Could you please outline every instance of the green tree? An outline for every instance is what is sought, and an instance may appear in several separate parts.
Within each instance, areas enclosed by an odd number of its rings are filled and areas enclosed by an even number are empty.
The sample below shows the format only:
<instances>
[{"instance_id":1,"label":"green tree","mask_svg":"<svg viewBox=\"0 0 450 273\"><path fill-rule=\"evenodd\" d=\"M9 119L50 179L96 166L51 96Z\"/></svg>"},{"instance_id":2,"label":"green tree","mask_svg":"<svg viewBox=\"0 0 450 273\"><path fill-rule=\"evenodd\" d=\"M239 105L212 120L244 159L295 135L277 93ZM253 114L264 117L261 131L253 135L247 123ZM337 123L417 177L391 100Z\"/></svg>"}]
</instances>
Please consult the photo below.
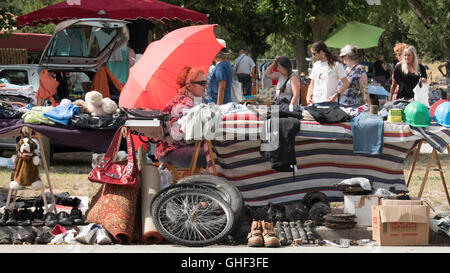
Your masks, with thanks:
<instances>
[{"instance_id":1,"label":"green tree","mask_svg":"<svg viewBox=\"0 0 450 273\"><path fill-rule=\"evenodd\" d=\"M0 38L5 37L3 36L8 36L15 26L15 15L14 4L12 0L5 0L1 2L0 3Z\"/></svg>"}]
</instances>

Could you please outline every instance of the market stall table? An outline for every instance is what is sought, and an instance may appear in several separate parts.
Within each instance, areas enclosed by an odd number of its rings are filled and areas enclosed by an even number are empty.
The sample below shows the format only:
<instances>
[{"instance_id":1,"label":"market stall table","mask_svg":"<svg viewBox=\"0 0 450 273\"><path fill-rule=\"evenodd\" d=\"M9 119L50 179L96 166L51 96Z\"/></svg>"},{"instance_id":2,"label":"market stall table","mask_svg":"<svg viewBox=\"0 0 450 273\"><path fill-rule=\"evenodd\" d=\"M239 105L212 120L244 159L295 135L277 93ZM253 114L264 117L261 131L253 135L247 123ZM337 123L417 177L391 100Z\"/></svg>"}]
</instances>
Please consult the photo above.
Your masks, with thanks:
<instances>
[{"instance_id":1,"label":"market stall table","mask_svg":"<svg viewBox=\"0 0 450 273\"><path fill-rule=\"evenodd\" d=\"M247 137L259 133L263 126L258 129L250 128L244 136L237 134L236 139L243 138L248 140L231 140L213 141L216 166L218 175L223 177L238 187L243 195L245 203L251 206L262 206L271 202L275 203L292 201L302 199L306 193L314 191L323 191L331 201L342 201L343 194L333 186L342 180L354 177L364 177L372 181L374 188L383 188L398 193L408 192L403 173L405 157L418 140L423 138L419 135L414 133L406 123L384 123L384 143L382 155L362 155L354 154L351 128L348 122L332 124L323 124L313 121L301 121L300 131L297 135L295 147L298 171L294 176L289 172L277 172L271 168L270 163L260 156L260 140ZM450 129L434 123L429 126L429 130L434 132L433 136L444 148L450 141ZM226 127L234 127L230 124Z\"/></svg>"}]
</instances>

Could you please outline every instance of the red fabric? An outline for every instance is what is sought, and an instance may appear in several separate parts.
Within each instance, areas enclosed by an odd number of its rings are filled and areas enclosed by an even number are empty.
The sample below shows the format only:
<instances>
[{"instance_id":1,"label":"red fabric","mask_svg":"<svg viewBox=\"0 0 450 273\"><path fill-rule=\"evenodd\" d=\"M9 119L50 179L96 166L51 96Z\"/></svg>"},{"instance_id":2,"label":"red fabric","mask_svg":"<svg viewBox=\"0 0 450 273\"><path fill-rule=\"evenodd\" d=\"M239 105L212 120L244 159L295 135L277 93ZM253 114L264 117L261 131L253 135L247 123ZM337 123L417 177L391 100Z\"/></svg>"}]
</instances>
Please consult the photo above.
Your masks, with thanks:
<instances>
[{"instance_id":1,"label":"red fabric","mask_svg":"<svg viewBox=\"0 0 450 273\"><path fill-rule=\"evenodd\" d=\"M259 116L255 115L257 114L249 113L232 113L234 114L230 114L222 116L222 120L225 121L248 120L252 121L259 120Z\"/></svg>"},{"instance_id":2,"label":"red fabric","mask_svg":"<svg viewBox=\"0 0 450 273\"><path fill-rule=\"evenodd\" d=\"M447 101L448 100L440 99L434 103L430 108L429 111L431 119L432 117L433 119L434 113L435 111L438 106L443 103Z\"/></svg>"},{"instance_id":3,"label":"red fabric","mask_svg":"<svg viewBox=\"0 0 450 273\"><path fill-rule=\"evenodd\" d=\"M56 93L59 82L51 76L47 70L45 69L44 69L40 72L39 77L39 87L37 93L36 92L37 105L41 105L41 99L50 99L52 105L54 106L56 105L55 101L53 97Z\"/></svg>"},{"instance_id":4,"label":"red fabric","mask_svg":"<svg viewBox=\"0 0 450 273\"><path fill-rule=\"evenodd\" d=\"M17 27L22 27L25 25L34 26L40 23L53 23L57 24L67 19L94 18L100 17L98 13L102 9L107 13L103 17L107 18L125 20L134 20L138 18L161 20L164 19L176 19L184 21L191 21L195 23L207 23L207 18L206 14L184 8L159 1L153 0L70 0L46 7L24 15L17 17Z\"/></svg>"},{"instance_id":5,"label":"red fabric","mask_svg":"<svg viewBox=\"0 0 450 273\"><path fill-rule=\"evenodd\" d=\"M278 80L272 80L272 85L274 86L278 84ZM278 72L278 69L276 65L275 65L273 69L271 70L274 72Z\"/></svg>"},{"instance_id":6,"label":"red fabric","mask_svg":"<svg viewBox=\"0 0 450 273\"><path fill-rule=\"evenodd\" d=\"M136 225L138 201L140 193L140 189L120 186L111 184L104 184L94 196L89 204L89 208L86 212L86 218L87 222L100 224L112 235L116 242L121 243L131 243L135 237L135 228L139 227L141 224Z\"/></svg>"},{"instance_id":7,"label":"red fabric","mask_svg":"<svg viewBox=\"0 0 450 273\"><path fill-rule=\"evenodd\" d=\"M182 68L187 66L197 68L203 70L206 76L209 67L215 56L223 47L216 39L214 32L215 25L198 25L180 28L173 31L166 35L160 40L151 43L137 63L131 68L128 79L121 92L119 100L119 106L127 108L149 108L159 110L163 109L171 99L177 95L179 87L176 82L177 75Z\"/></svg>"},{"instance_id":8,"label":"red fabric","mask_svg":"<svg viewBox=\"0 0 450 273\"><path fill-rule=\"evenodd\" d=\"M40 52L44 51L45 47L50 39L51 35L44 34L28 33L12 33L10 37L5 37L0 40L0 48L24 48L31 52Z\"/></svg>"},{"instance_id":9,"label":"red fabric","mask_svg":"<svg viewBox=\"0 0 450 273\"><path fill-rule=\"evenodd\" d=\"M190 97L183 95L179 95L171 100L162 111L170 115L170 118L168 122L168 128L171 129L174 123L178 121L182 113L183 109L190 108L194 107L193 101ZM186 143L183 141L175 141L171 144L164 141L161 141L155 144L155 157L158 159L162 157L170 151L186 146ZM175 111L176 113L172 111L176 106L181 111ZM178 107L180 106L186 106L184 107Z\"/></svg>"}]
</instances>

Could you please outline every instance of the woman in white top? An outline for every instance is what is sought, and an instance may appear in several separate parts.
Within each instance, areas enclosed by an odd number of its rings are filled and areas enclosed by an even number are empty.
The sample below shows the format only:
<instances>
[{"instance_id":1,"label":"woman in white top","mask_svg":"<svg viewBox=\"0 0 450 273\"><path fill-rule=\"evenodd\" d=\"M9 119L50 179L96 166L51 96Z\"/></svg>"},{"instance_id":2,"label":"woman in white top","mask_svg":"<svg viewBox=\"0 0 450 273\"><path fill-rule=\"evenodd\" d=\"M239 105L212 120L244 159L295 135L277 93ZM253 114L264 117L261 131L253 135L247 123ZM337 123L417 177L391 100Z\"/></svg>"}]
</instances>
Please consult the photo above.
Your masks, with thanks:
<instances>
[{"instance_id":1,"label":"woman in white top","mask_svg":"<svg viewBox=\"0 0 450 273\"><path fill-rule=\"evenodd\" d=\"M298 77L292 70L292 65L289 59L290 58L277 56L274 60L266 69L264 73L267 77L273 80L279 80L276 88L277 92L277 102L281 102L285 101L289 102L289 109L293 109L293 105L298 105L300 96L300 81ZM274 65L277 65L278 70L277 72L273 72Z\"/></svg>"},{"instance_id":2,"label":"woman in white top","mask_svg":"<svg viewBox=\"0 0 450 273\"><path fill-rule=\"evenodd\" d=\"M333 55L331 53L323 41L316 41L311 47L312 58L317 61L314 63L310 77L311 81L308 88L307 99L307 104L337 104L338 96L344 92L348 88L349 84L343 65L338 62L337 58ZM341 88L338 90L339 81L343 82Z\"/></svg>"}]
</instances>

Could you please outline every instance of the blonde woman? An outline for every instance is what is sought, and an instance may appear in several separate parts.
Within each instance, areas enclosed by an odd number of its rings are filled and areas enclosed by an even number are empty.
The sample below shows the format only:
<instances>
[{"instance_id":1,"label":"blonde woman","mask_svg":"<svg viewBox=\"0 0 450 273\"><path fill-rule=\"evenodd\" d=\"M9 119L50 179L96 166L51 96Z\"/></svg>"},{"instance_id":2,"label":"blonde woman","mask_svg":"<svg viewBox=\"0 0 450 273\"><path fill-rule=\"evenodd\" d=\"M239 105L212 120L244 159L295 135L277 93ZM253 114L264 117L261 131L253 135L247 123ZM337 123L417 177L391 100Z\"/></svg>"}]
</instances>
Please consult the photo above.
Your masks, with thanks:
<instances>
[{"instance_id":1,"label":"blonde woman","mask_svg":"<svg viewBox=\"0 0 450 273\"><path fill-rule=\"evenodd\" d=\"M393 81L390 89L390 93L391 101L398 84L398 92L397 99L401 99L408 100L414 98L414 94L413 90L419 81L426 82L427 75L424 66L419 64L419 61L417 56L416 49L412 46L407 46L403 51L402 56L402 60L401 64L397 65L394 70Z\"/></svg>"}]
</instances>

